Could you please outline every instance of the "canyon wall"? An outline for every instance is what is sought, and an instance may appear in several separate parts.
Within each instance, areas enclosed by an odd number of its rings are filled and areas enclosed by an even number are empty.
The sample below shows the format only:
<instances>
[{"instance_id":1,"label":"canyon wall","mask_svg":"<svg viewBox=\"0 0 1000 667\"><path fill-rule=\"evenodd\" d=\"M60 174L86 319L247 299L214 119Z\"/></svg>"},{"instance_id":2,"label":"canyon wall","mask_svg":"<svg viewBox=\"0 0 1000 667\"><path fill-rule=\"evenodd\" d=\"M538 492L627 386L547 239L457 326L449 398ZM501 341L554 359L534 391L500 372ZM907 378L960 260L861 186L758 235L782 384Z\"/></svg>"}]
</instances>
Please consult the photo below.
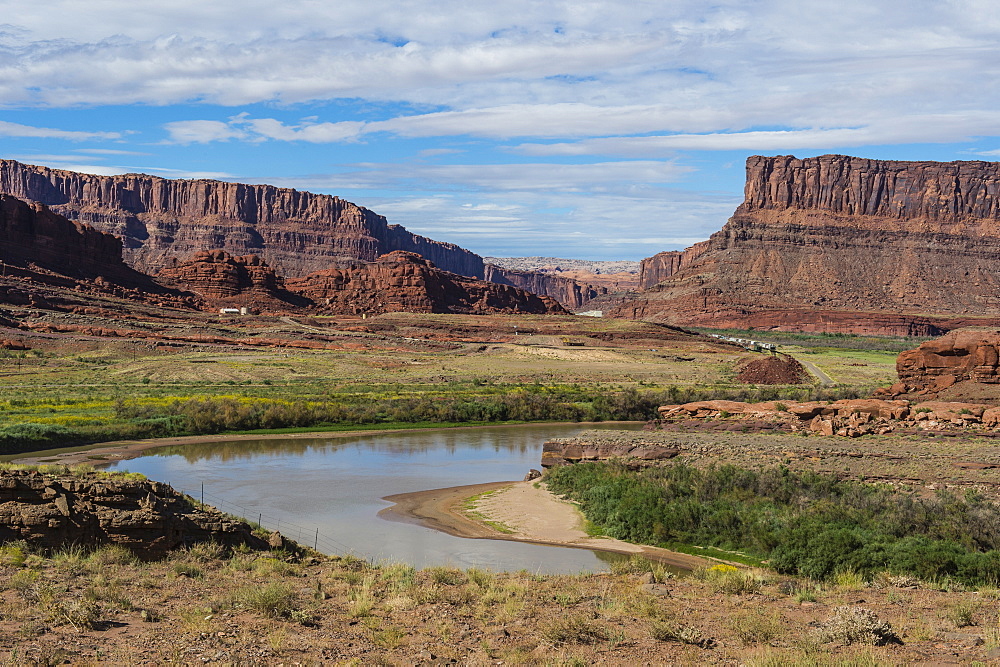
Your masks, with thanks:
<instances>
[{"instance_id":1,"label":"canyon wall","mask_svg":"<svg viewBox=\"0 0 1000 667\"><path fill-rule=\"evenodd\" d=\"M145 175L100 176L22 164L12 160L0 160L0 191L48 205L55 212L122 238L126 263L150 275L171 264L171 258L185 258L201 250L223 249L235 256L258 254L281 275L300 276L326 268L332 260L345 257L370 261L392 250L415 251L448 271L483 278L483 263L480 257L453 244L441 243L413 234L366 209L336 197L262 185L253 185L206 180L171 180Z\"/></svg>"},{"instance_id":2,"label":"canyon wall","mask_svg":"<svg viewBox=\"0 0 1000 667\"><path fill-rule=\"evenodd\" d=\"M0 160L0 191L43 204L69 219L83 222L123 239L123 258L133 268L153 275L201 251L223 250L235 257L257 255L280 276L297 277L320 271L346 259L373 261L379 256L396 250L417 253L445 271L509 285L553 297L573 309L607 290L559 276L486 267L481 257L456 245L415 235L369 210L336 197L265 185L254 185L206 180L172 180L146 175L100 176L28 165L11 160Z\"/></svg>"},{"instance_id":3,"label":"canyon wall","mask_svg":"<svg viewBox=\"0 0 1000 667\"><path fill-rule=\"evenodd\" d=\"M1000 194L1000 163L978 161L949 163L884 161L831 155L802 159L786 156L748 158L745 201L719 233L679 255L667 252L644 261L648 288L610 314L682 324L724 327L773 327L793 330L934 335L955 327L1000 322Z\"/></svg>"},{"instance_id":4,"label":"canyon wall","mask_svg":"<svg viewBox=\"0 0 1000 667\"><path fill-rule=\"evenodd\" d=\"M702 242L682 251L665 251L641 260L639 270L638 289L647 289L668 278L687 266L706 248L708 242Z\"/></svg>"},{"instance_id":5,"label":"canyon wall","mask_svg":"<svg viewBox=\"0 0 1000 667\"><path fill-rule=\"evenodd\" d=\"M485 279L498 284L512 286L536 294L550 296L571 310L579 308L594 298L609 293L607 288L581 283L574 279L536 271L523 271L506 268L491 264L485 264Z\"/></svg>"},{"instance_id":6,"label":"canyon wall","mask_svg":"<svg viewBox=\"0 0 1000 667\"><path fill-rule=\"evenodd\" d=\"M121 277L135 277L122 262L122 243L113 235L100 232L86 225L70 221L54 213L41 204L24 202L12 196L0 194L0 258L6 264L24 267L32 266L49 270L62 275L92 278L105 274Z\"/></svg>"}]
</instances>

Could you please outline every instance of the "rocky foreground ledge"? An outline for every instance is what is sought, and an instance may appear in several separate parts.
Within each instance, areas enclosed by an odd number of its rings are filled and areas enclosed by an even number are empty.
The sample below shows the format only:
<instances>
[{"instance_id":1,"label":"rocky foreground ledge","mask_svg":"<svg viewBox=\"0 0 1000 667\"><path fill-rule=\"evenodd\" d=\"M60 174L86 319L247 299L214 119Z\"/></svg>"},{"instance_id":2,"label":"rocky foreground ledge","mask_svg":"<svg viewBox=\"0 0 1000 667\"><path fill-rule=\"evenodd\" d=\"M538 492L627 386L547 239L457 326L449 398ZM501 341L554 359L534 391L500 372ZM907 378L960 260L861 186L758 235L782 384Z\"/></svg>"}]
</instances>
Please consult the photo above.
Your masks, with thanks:
<instances>
[{"instance_id":1,"label":"rocky foreground ledge","mask_svg":"<svg viewBox=\"0 0 1000 667\"><path fill-rule=\"evenodd\" d=\"M119 544L143 559L161 558L174 549L210 541L229 547L244 545L256 550L270 549L269 542L254 534L250 525L209 506L199 506L166 484L148 480L137 475L115 475L100 472L53 474L40 471L0 470L0 544L23 539L36 548L55 549L73 545L90 547L105 544Z\"/></svg>"}]
</instances>

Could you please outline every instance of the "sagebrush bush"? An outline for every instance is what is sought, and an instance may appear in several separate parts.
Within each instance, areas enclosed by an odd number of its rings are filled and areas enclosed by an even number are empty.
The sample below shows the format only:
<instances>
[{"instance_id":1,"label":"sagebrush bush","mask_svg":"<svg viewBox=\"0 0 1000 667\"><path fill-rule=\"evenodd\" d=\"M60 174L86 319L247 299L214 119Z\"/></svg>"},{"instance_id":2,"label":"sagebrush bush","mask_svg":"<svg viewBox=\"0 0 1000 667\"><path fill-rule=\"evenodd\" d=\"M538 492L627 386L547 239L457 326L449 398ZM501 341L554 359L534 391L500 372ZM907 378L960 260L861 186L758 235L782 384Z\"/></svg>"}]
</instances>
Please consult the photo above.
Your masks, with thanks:
<instances>
[{"instance_id":1,"label":"sagebrush bush","mask_svg":"<svg viewBox=\"0 0 1000 667\"><path fill-rule=\"evenodd\" d=\"M871 610L860 607L843 606L835 609L835 615L822 624L819 635L821 641L826 642L838 641L844 644L853 644L857 643L878 646L901 642L889 623L882 620Z\"/></svg>"}]
</instances>

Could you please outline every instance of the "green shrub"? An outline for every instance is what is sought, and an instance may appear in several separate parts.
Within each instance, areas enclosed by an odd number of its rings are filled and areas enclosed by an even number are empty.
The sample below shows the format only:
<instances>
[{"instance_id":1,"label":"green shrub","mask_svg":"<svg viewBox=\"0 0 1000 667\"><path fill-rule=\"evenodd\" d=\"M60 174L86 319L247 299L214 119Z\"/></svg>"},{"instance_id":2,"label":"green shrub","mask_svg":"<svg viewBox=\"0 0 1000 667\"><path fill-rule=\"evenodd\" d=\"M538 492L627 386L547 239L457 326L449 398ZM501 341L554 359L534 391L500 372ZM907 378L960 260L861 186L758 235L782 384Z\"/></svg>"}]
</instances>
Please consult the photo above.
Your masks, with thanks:
<instances>
[{"instance_id":1,"label":"green shrub","mask_svg":"<svg viewBox=\"0 0 1000 667\"><path fill-rule=\"evenodd\" d=\"M972 493L961 497L942 491L929 498L898 488L839 479L810 472L794 473L784 467L753 471L727 465L698 469L681 463L635 471L617 464L583 463L548 470L547 479L550 490L579 502L587 520L608 536L634 542L664 546L695 545L745 554L753 561L767 561L775 571L822 580L840 574L841 584L861 588L866 580L883 571L928 580L950 579L971 586L1000 581L1000 505Z\"/></svg>"},{"instance_id":2,"label":"green shrub","mask_svg":"<svg viewBox=\"0 0 1000 667\"><path fill-rule=\"evenodd\" d=\"M467 576L460 570L452 568L438 566L430 568L427 570L434 582L439 584L450 585L459 585L467 582Z\"/></svg>"},{"instance_id":3,"label":"green shrub","mask_svg":"<svg viewBox=\"0 0 1000 667\"><path fill-rule=\"evenodd\" d=\"M956 603L948 610L947 615L948 619L952 621L957 628L961 628L976 625L974 617L980 606L978 602L974 600L965 599Z\"/></svg>"},{"instance_id":4,"label":"green shrub","mask_svg":"<svg viewBox=\"0 0 1000 667\"><path fill-rule=\"evenodd\" d=\"M291 586L281 583L273 582L263 586L249 586L237 590L234 597L237 605L266 617L273 618L291 618L292 612L296 610L297 597Z\"/></svg>"}]
</instances>

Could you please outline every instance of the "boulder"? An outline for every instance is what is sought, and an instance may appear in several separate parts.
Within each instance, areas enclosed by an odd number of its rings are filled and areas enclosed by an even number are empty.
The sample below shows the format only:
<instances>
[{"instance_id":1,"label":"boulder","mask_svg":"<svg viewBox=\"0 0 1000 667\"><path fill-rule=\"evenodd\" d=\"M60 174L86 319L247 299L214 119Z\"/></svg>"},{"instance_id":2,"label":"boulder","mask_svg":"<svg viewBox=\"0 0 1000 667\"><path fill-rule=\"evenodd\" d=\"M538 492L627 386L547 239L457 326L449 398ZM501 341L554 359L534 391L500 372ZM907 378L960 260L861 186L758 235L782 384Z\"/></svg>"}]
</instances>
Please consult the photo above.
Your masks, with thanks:
<instances>
[{"instance_id":1,"label":"boulder","mask_svg":"<svg viewBox=\"0 0 1000 667\"><path fill-rule=\"evenodd\" d=\"M1000 328L967 328L953 331L939 338L923 343L915 349L902 352L897 357L897 370L901 383L905 385L908 391L935 394L960 382L969 381L982 384L1000 384L1000 373L998 369L998 351L1000 347Z\"/></svg>"}]
</instances>

